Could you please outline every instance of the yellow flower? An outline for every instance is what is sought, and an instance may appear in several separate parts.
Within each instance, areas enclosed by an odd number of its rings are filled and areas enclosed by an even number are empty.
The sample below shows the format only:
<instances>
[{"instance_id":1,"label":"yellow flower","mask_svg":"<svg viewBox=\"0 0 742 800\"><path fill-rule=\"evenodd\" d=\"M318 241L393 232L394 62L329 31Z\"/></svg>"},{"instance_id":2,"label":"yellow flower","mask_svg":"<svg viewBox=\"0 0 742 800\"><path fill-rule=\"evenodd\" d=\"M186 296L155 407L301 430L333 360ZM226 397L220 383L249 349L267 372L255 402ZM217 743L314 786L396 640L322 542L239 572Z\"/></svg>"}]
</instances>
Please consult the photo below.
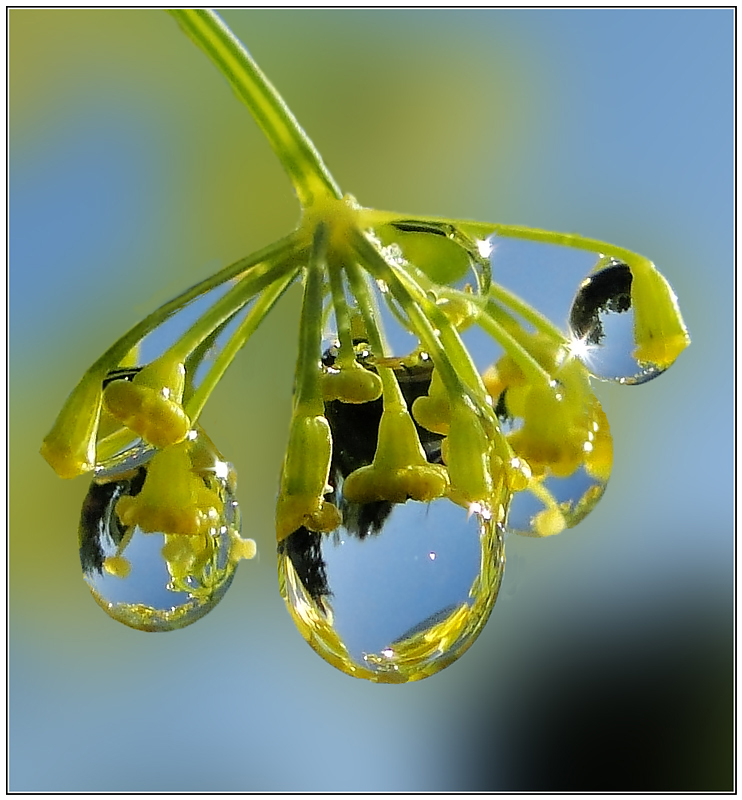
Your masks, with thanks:
<instances>
[{"instance_id":1,"label":"yellow flower","mask_svg":"<svg viewBox=\"0 0 742 800\"><path fill-rule=\"evenodd\" d=\"M340 514L333 505L324 501L332 453L332 439L329 424L324 416L295 412L292 422L276 511L276 534L279 542L302 526L316 532L328 532L335 529L340 523Z\"/></svg>"},{"instance_id":2,"label":"yellow flower","mask_svg":"<svg viewBox=\"0 0 742 800\"><path fill-rule=\"evenodd\" d=\"M631 297L634 310L634 334L636 345L633 355L639 362L665 369L672 365L678 356L690 343L690 337L681 315L675 294L664 276L649 262L633 265L632 272Z\"/></svg>"},{"instance_id":3,"label":"yellow flower","mask_svg":"<svg viewBox=\"0 0 742 800\"><path fill-rule=\"evenodd\" d=\"M162 532L168 534L193 536L214 530L219 527L224 504L216 492L206 487L202 479L194 472L189 451L191 443L186 441L168 447L154 455L147 468L147 475L141 492L135 496L123 495L116 504L116 512L122 524L127 526L136 525L145 533Z\"/></svg>"},{"instance_id":4,"label":"yellow flower","mask_svg":"<svg viewBox=\"0 0 742 800\"><path fill-rule=\"evenodd\" d=\"M445 469L439 465L428 463L418 437L414 422L406 409L396 404L384 409L379 426L377 449L372 464L355 470L346 478L343 488L344 497L354 503L366 503L383 500L394 503L402 503L410 499L427 502L444 495L448 487L448 477Z\"/></svg>"},{"instance_id":5,"label":"yellow flower","mask_svg":"<svg viewBox=\"0 0 742 800\"><path fill-rule=\"evenodd\" d=\"M183 364L161 358L145 367L130 381L112 381L106 388L103 394L105 408L113 417L154 446L161 448L183 441L192 424L181 406L185 380L185 369Z\"/></svg>"},{"instance_id":6,"label":"yellow flower","mask_svg":"<svg viewBox=\"0 0 742 800\"><path fill-rule=\"evenodd\" d=\"M102 375L98 372L93 371L86 374L65 403L52 429L45 439L40 450L41 454L61 478L72 478L90 471L94 468L96 438L100 419L102 396Z\"/></svg>"}]
</instances>

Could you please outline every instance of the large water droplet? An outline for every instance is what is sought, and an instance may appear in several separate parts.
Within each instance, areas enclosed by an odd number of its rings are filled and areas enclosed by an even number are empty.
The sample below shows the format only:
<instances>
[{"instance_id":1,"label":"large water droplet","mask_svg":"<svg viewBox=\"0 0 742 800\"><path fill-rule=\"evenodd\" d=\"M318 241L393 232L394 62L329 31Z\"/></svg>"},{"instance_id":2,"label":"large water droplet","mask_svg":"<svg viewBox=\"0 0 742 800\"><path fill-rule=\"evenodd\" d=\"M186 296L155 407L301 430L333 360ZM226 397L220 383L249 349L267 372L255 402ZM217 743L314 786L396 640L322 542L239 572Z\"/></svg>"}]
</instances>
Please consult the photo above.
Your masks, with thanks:
<instances>
[{"instance_id":1,"label":"large water droplet","mask_svg":"<svg viewBox=\"0 0 742 800\"><path fill-rule=\"evenodd\" d=\"M359 506L341 501L345 523L331 534L316 534L300 528L279 546L278 561L281 593L301 634L324 659L347 674L377 682L400 683L428 677L456 660L472 643L486 623L496 598L504 568L503 531L493 521L471 514L444 498L427 504L408 501L404 504L375 503Z\"/></svg>"},{"instance_id":2,"label":"large water droplet","mask_svg":"<svg viewBox=\"0 0 742 800\"><path fill-rule=\"evenodd\" d=\"M572 305L569 318L573 354L580 358L593 376L603 380L615 381L624 384L640 384L655 378L665 370L657 366L637 361L633 354L636 346L634 336L634 314L631 298L632 272L626 264L613 258L602 258L595 271L581 283Z\"/></svg>"},{"instance_id":3,"label":"large water droplet","mask_svg":"<svg viewBox=\"0 0 742 800\"><path fill-rule=\"evenodd\" d=\"M147 631L167 631L191 624L212 610L224 595L232 580L238 560L254 554L254 543L239 537L239 511L235 496L234 472L203 432L193 433L188 445L192 475L210 498L216 498L220 510L197 535L143 531L139 525L123 525L116 509L119 499L140 496L146 481L150 464L158 451L149 446L139 445L109 461L97 471L83 505L79 530L80 555L84 579L97 603L114 619L134 628Z\"/></svg>"},{"instance_id":4,"label":"large water droplet","mask_svg":"<svg viewBox=\"0 0 742 800\"><path fill-rule=\"evenodd\" d=\"M333 490L325 497L342 511L343 524L330 534L316 534L302 527L278 545L280 591L301 634L321 656L345 673L378 682L399 683L423 678L451 664L470 646L485 624L497 596L504 566L503 529L493 521L442 498L427 504L411 501L401 504L377 502L360 505L346 501L341 493L345 476L373 461L383 403L381 399L364 404L326 403L326 414L333 433L333 461L330 478ZM418 363L406 363L394 369L408 405L428 391L432 370L429 360L422 355ZM441 463L441 436L417 426L428 461ZM325 366L331 365L332 351L325 354Z\"/></svg>"}]
</instances>

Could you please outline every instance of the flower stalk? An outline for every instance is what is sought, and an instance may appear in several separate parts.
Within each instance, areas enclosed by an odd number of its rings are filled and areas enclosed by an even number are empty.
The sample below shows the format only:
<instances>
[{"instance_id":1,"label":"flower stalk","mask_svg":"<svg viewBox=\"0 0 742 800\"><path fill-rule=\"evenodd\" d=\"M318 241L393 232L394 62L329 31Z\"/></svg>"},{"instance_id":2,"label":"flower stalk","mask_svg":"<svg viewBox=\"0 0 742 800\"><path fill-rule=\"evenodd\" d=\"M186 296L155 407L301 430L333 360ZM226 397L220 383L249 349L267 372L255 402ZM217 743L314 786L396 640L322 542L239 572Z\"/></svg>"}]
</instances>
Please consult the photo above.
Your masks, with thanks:
<instances>
[{"instance_id":1,"label":"flower stalk","mask_svg":"<svg viewBox=\"0 0 742 800\"><path fill-rule=\"evenodd\" d=\"M169 12L174 16L186 34L199 46L231 84L240 99L245 103L287 172L303 208L311 207L318 199L328 197L341 198L341 192L323 162L320 154L306 135L286 104L252 58L247 50L213 10L206 9L174 9Z\"/></svg>"}]
</instances>

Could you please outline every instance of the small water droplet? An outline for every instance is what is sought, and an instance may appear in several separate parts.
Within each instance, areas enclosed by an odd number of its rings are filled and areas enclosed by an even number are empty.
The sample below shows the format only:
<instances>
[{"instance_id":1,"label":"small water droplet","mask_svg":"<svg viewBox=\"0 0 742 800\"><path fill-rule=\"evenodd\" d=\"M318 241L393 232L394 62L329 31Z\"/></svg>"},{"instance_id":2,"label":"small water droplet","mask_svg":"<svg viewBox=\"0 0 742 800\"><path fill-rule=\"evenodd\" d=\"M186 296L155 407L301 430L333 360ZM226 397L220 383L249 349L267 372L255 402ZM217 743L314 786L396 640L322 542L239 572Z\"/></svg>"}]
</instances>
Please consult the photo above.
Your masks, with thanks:
<instances>
[{"instance_id":1,"label":"small water droplet","mask_svg":"<svg viewBox=\"0 0 742 800\"><path fill-rule=\"evenodd\" d=\"M221 510L209 517L208 522L197 535L164 532L146 532L137 524L123 525L115 507L121 498L135 498L142 493L152 460L159 450L140 444L98 468L83 505L79 530L80 557L84 578L98 604L114 619L131 627L147 631L167 631L191 624L212 610L221 599L231 583L238 560L254 555L254 543L239 537L239 508L234 498L235 488L234 472L203 433L199 433L187 443L192 473L197 485Z\"/></svg>"},{"instance_id":2,"label":"small water droplet","mask_svg":"<svg viewBox=\"0 0 742 800\"><path fill-rule=\"evenodd\" d=\"M654 365L637 361L633 354L636 347L634 337L634 314L631 297L632 273L626 264L613 258L605 257L599 261L595 271L582 282L573 301L569 318L572 353L584 363L590 374L599 379L613 381L623 384L642 384L660 375L664 370Z\"/></svg>"},{"instance_id":3,"label":"small water droplet","mask_svg":"<svg viewBox=\"0 0 742 800\"><path fill-rule=\"evenodd\" d=\"M556 474L548 467L533 476L527 488L514 494L511 500L506 523L506 530L522 535L541 537L557 534L567 528L574 527L590 513L603 495L612 470L613 452L612 439L606 417L597 400L593 400L593 409L590 422L585 431L582 460L570 474Z\"/></svg>"}]
</instances>

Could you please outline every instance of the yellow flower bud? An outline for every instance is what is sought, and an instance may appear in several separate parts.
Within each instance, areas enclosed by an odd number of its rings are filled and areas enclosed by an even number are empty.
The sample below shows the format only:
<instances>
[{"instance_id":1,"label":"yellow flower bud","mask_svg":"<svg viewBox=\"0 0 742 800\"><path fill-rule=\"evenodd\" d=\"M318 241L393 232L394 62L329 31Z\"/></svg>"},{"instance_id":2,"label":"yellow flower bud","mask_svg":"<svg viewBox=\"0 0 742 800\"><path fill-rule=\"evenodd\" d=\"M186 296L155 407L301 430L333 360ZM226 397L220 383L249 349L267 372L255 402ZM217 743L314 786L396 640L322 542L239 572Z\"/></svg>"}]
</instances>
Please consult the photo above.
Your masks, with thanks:
<instances>
[{"instance_id":1,"label":"yellow flower bud","mask_svg":"<svg viewBox=\"0 0 742 800\"><path fill-rule=\"evenodd\" d=\"M109 574L124 579L130 574L131 568L130 562L124 556L109 556L103 560L103 569Z\"/></svg>"},{"instance_id":2,"label":"yellow flower bud","mask_svg":"<svg viewBox=\"0 0 742 800\"><path fill-rule=\"evenodd\" d=\"M154 446L164 448L182 441L190 430L191 424L181 405L185 380L185 369L182 363L169 361L163 357L145 367L130 381L112 381L105 389L103 398L106 410L124 425Z\"/></svg>"},{"instance_id":3,"label":"yellow flower bud","mask_svg":"<svg viewBox=\"0 0 742 800\"><path fill-rule=\"evenodd\" d=\"M295 412L292 421L276 511L276 533L279 542L302 526L317 532L329 532L340 524L340 515L333 505L324 501L332 453L332 439L329 424L324 416L299 413Z\"/></svg>"},{"instance_id":4,"label":"yellow flower bud","mask_svg":"<svg viewBox=\"0 0 742 800\"><path fill-rule=\"evenodd\" d=\"M508 440L515 454L526 461L535 474L547 468L556 476L565 477L574 473L584 461L593 434L592 423L593 396L586 371L579 361L572 359L564 364L558 373L560 382L551 384L535 384L522 390L517 390L507 395L508 408L514 415L523 418L523 426L509 435Z\"/></svg>"},{"instance_id":5,"label":"yellow flower bud","mask_svg":"<svg viewBox=\"0 0 742 800\"><path fill-rule=\"evenodd\" d=\"M443 435L447 435L449 431L451 412L449 397L438 371L433 369L428 395L416 398L412 406L412 414L418 424L429 431Z\"/></svg>"},{"instance_id":6,"label":"yellow flower bud","mask_svg":"<svg viewBox=\"0 0 742 800\"><path fill-rule=\"evenodd\" d=\"M690 343L690 337L681 315L675 294L666 279L650 262L632 266L631 300L634 311L634 335L636 347L632 354L637 361L665 369L669 367Z\"/></svg>"},{"instance_id":7,"label":"yellow flower bud","mask_svg":"<svg viewBox=\"0 0 742 800\"><path fill-rule=\"evenodd\" d=\"M490 511L495 503L493 477L491 471L492 444L483 426L483 422L473 408L461 401L454 404L451 414L450 431L447 440L446 458L451 484L451 499L466 507L477 505Z\"/></svg>"},{"instance_id":8,"label":"yellow flower bud","mask_svg":"<svg viewBox=\"0 0 742 800\"><path fill-rule=\"evenodd\" d=\"M235 533L231 536L229 551L229 557L230 561L235 562L242 560L250 560L254 558L257 552L257 547L255 541L251 539L242 538L239 534Z\"/></svg>"},{"instance_id":9,"label":"yellow flower bud","mask_svg":"<svg viewBox=\"0 0 742 800\"><path fill-rule=\"evenodd\" d=\"M336 400L347 403L360 404L374 401L382 395L382 385L379 376L362 366L355 360L343 364L336 362L336 365L323 373L321 381L324 402L330 402Z\"/></svg>"},{"instance_id":10,"label":"yellow flower bud","mask_svg":"<svg viewBox=\"0 0 742 800\"><path fill-rule=\"evenodd\" d=\"M613 461L613 442L609 427L607 418L597 399L594 401L592 426L593 431L590 443L590 447L585 454L584 463L587 473L594 478L606 484L610 477Z\"/></svg>"},{"instance_id":11,"label":"yellow flower bud","mask_svg":"<svg viewBox=\"0 0 742 800\"><path fill-rule=\"evenodd\" d=\"M490 397L496 402L502 392L506 390L508 386L506 379L500 372L497 365L493 364L486 369L482 376L482 380L486 390Z\"/></svg>"},{"instance_id":12,"label":"yellow flower bud","mask_svg":"<svg viewBox=\"0 0 742 800\"><path fill-rule=\"evenodd\" d=\"M360 504L383 500L394 503L403 503L410 499L424 502L428 502L444 495L448 487L448 477L445 469L439 465L428 463L418 437L414 422L405 408L396 406L384 409L379 426L377 450L372 464L356 470L346 478L343 488L344 498Z\"/></svg>"},{"instance_id":13,"label":"yellow flower bud","mask_svg":"<svg viewBox=\"0 0 742 800\"><path fill-rule=\"evenodd\" d=\"M149 463L146 478L141 492L135 496L124 495L117 501L116 512L123 525L137 525L144 532L158 532L194 536L217 526L223 510L223 502L217 493L207 488L202 480L193 470L189 452L190 442L186 441L169 447L156 454Z\"/></svg>"},{"instance_id":14,"label":"yellow flower bud","mask_svg":"<svg viewBox=\"0 0 742 800\"><path fill-rule=\"evenodd\" d=\"M545 537L555 535L561 533L567 526L564 515L558 507L550 507L536 514L532 522L532 532L538 537Z\"/></svg>"},{"instance_id":15,"label":"yellow flower bud","mask_svg":"<svg viewBox=\"0 0 742 800\"><path fill-rule=\"evenodd\" d=\"M507 402L508 408L513 416L519 416L515 406L528 388L528 382L522 370L512 358L506 354L500 358L497 362L486 369L482 376L482 380L487 392L492 399L496 403L502 393L507 390Z\"/></svg>"},{"instance_id":16,"label":"yellow flower bud","mask_svg":"<svg viewBox=\"0 0 742 800\"><path fill-rule=\"evenodd\" d=\"M52 429L45 439L40 450L41 454L61 478L72 478L90 471L94 468L96 459L95 446L101 411L102 391L102 374L96 372L86 374L65 403Z\"/></svg>"}]
</instances>

